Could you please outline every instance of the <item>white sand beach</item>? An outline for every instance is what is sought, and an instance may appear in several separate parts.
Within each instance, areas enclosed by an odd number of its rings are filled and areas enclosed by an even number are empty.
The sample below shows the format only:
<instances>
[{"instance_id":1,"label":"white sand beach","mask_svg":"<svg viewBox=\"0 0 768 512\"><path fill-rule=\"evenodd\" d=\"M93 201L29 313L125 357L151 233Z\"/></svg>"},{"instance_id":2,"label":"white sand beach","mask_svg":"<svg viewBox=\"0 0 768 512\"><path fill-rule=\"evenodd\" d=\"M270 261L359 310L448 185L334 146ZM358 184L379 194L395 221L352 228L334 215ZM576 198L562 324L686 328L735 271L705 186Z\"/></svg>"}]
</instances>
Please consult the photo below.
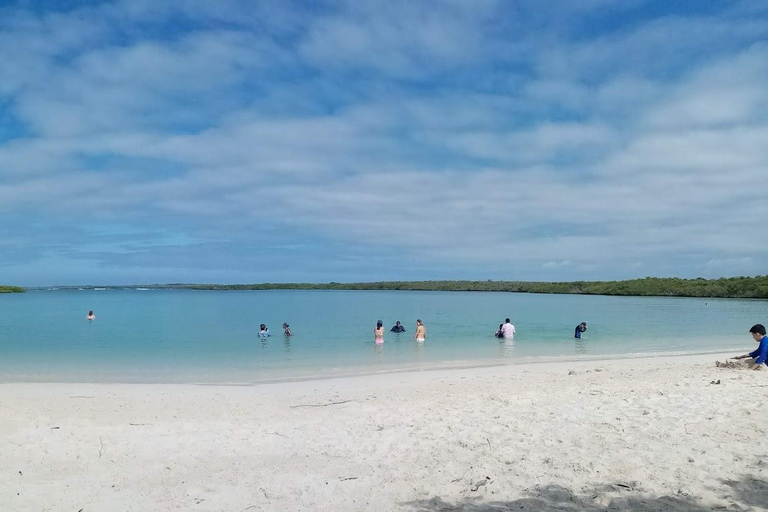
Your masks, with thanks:
<instances>
[{"instance_id":1,"label":"white sand beach","mask_svg":"<svg viewBox=\"0 0 768 512\"><path fill-rule=\"evenodd\" d=\"M18 511L128 511L177 510L214 511L308 511L687 510L765 510L768 503L768 372L715 368L714 361L724 355L525 365L404 373L316 381L246 386L103 384L0 384L0 509Z\"/></svg>"}]
</instances>

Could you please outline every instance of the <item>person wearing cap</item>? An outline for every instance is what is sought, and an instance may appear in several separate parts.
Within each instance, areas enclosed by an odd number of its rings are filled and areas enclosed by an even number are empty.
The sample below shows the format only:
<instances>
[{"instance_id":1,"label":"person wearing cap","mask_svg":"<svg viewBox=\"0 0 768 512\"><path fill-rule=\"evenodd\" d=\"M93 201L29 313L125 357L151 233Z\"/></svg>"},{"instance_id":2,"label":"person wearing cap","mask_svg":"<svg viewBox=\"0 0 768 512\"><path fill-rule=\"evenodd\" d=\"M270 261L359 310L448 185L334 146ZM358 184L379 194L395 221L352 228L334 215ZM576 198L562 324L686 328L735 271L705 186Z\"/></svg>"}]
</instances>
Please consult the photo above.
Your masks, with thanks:
<instances>
[{"instance_id":1,"label":"person wearing cap","mask_svg":"<svg viewBox=\"0 0 768 512\"><path fill-rule=\"evenodd\" d=\"M581 339L581 334L587 330L587 324L586 322L582 322L576 326L575 331L575 336L574 334L575 339Z\"/></svg>"}]
</instances>

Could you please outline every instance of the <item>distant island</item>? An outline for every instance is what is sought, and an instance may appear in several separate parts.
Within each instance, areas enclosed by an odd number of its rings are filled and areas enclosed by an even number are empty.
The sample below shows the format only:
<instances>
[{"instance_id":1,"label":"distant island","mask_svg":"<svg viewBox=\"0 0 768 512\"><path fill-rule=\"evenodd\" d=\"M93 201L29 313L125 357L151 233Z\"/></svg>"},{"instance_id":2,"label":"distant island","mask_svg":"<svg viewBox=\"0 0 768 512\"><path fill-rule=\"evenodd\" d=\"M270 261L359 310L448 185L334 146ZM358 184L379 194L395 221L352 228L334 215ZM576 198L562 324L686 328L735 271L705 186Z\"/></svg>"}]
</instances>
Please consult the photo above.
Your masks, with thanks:
<instances>
[{"instance_id":1,"label":"distant island","mask_svg":"<svg viewBox=\"0 0 768 512\"><path fill-rule=\"evenodd\" d=\"M124 286L100 286L58 287L58 289L111 289L176 290L389 290L418 291L465 291L600 295L625 296L655 296L768 299L768 276L711 279L647 278L622 281L533 282L515 281L390 281L359 283L272 283L250 284L163 284Z\"/></svg>"},{"instance_id":2,"label":"distant island","mask_svg":"<svg viewBox=\"0 0 768 512\"><path fill-rule=\"evenodd\" d=\"M22 293L26 290L24 288L15 286L10 286L0 285L0 293Z\"/></svg>"}]
</instances>

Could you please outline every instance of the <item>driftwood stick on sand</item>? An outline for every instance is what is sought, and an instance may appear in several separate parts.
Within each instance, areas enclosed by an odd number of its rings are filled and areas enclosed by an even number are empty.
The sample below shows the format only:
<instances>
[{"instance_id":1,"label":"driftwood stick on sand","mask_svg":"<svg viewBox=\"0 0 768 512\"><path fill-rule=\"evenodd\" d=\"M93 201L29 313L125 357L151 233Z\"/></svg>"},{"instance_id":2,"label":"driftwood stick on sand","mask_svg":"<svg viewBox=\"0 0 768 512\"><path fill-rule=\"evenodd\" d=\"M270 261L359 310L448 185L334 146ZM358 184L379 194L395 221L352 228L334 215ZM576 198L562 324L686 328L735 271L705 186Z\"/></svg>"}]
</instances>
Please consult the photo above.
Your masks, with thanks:
<instances>
[{"instance_id":1,"label":"driftwood stick on sand","mask_svg":"<svg viewBox=\"0 0 768 512\"><path fill-rule=\"evenodd\" d=\"M309 407L324 407L352 402L354 400L345 400L343 401L333 402L325 404L302 404L290 406L290 408Z\"/></svg>"}]
</instances>

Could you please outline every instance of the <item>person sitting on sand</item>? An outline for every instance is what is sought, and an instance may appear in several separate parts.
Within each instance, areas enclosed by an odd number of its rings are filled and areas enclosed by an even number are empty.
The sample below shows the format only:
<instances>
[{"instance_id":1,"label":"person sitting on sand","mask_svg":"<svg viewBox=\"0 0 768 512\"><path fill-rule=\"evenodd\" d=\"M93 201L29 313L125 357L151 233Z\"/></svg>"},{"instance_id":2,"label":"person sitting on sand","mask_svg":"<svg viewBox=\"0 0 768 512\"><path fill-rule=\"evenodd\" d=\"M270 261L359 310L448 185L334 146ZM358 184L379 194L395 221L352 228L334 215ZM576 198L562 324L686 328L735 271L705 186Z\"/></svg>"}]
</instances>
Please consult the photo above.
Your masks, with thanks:
<instances>
[{"instance_id":1,"label":"person sitting on sand","mask_svg":"<svg viewBox=\"0 0 768 512\"><path fill-rule=\"evenodd\" d=\"M260 324L260 328L259 335L260 338L265 338L270 337L270 335L268 327L264 324Z\"/></svg>"},{"instance_id":2,"label":"person sitting on sand","mask_svg":"<svg viewBox=\"0 0 768 512\"><path fill-rule=\"evenodd\" d=\"M575 336L574 334L575 339L580 339L583 332L584 333L587 329L587 324L586 322L582 322L576 326L575 331Z\"/></svg>"},{"instance_id":3,"label":"person sitting on sand","mask_svg":"<svg viewBox=\"0 0 768 512\"><path fill-rule=\"evenodd\" d=\"M91 309L91 311L89 311L87 316L87 320L91 321L95 319L96 318L94 313Z\"/></svg>"},{"instance_id":4,"label":"person sitting on sand","mask_svg":"<svg viewBox=\"0 0 768 512\"><path fill-rule=\"evenodd\" d=\"M379 320L376 325L375 329L374 330L374 335L375 339L374 340L376 344L381 344L385 343L383 338L384 334L383 321Z\"/></svg>"},{"instance_id":5,"label":"person sitting on sand","mask_svg":"<svg viewBox=\"0 0 768 512\"><path fill-rule=\"evenodd\" d=\"M501 329L503 338L512 340L514 339L515 329L514 325L511 323L509 318L506 318L504 323Z\"/></svg>"},{"instance_id":6,"label":"person sitting on sand","mask_svg":"<svg viewBox=\"0 0 768 512\"><path fill-rule=\"evenodd\" d=\"M288 323L283 323L282 327L283 327L285 336L292 336L292 333Z\"/></svg>"},{"instance_id":7,"label":"person sitting on sand","mask_svg":"<svg viewBox=\"0 0 768 512\"><path fill-rule=\"evenodd\" d=\"M414 337L415 340L419 342L424 342L426 338L426 331L421 319L417 319L417 324L416 331Z\"/></svg>"},{"instance_id":8,"label":"person sitting on sand","mask_svg":"<svg viewBox=\"0 0 768 512\"><path fill-rule=\"evenodd\" d=\"M390 332L400 333L405 332L405 328L402 326L400 321L396 321L396 324L391 328Z\"/></svg>"},{"instance_id":9,"label":"person sitting on sand","mask_svg":"<svg viewBox=\"0 0 768 512\"><path fill-rule=\"evenodd\" d=\"M768 336L766 336L766 328L761 324L755 324L749 331L755 342L759 343L758 347L755 351L742 355L733 357L735 360L750 359L744 362L749 369L761 369L763 364L768 365ZM716 362L716 366L721 367L734 367L735 365L726 360L725 363Z\"/></svg>"}]
</instances>

